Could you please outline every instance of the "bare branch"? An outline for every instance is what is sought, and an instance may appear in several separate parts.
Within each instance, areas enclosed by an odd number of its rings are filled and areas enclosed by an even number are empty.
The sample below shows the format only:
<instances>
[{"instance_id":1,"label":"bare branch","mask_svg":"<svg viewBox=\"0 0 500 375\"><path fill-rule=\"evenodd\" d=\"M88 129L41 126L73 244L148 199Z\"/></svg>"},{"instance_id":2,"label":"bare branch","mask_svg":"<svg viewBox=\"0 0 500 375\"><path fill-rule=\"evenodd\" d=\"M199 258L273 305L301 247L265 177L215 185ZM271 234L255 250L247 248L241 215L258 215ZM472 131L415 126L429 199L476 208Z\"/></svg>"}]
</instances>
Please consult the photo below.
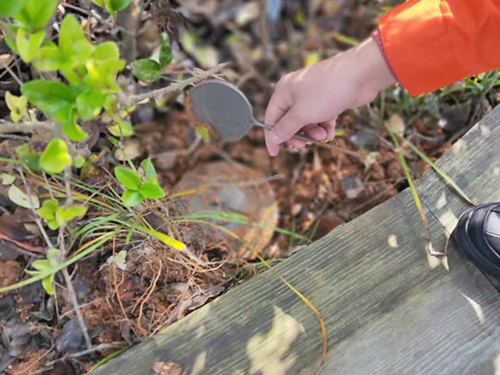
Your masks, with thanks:
<instances>
[{"instance_id":1,"label":"bare branch","mask_svg":"<svg viewBox=\"0 0 500 375\"><path fill-rule=\"evenodd\" d=\"M49 131L53 130L55 126L52 122L20 122L20 123L0 121L0 134L19 133L37 133L43 131Z\"/></svg>"},{"instance_id":2,"label":"bare branch","mask_svg":"<svg viewBox=\"0 0 500 375\"><path fill-rule=\"evenodd\" d=\"M165 88L160 89L149 92L142 94L131 96L127 99L133 102L137 103L147 99L164 96L164 95L175 92L180 91L191 85L196 83L202 80L209 78L215 74L219 73L225 66L226 68L226 63L222 63L206 71L203 71L186 80L174 83Z\"/></svg>"}]
</instances>

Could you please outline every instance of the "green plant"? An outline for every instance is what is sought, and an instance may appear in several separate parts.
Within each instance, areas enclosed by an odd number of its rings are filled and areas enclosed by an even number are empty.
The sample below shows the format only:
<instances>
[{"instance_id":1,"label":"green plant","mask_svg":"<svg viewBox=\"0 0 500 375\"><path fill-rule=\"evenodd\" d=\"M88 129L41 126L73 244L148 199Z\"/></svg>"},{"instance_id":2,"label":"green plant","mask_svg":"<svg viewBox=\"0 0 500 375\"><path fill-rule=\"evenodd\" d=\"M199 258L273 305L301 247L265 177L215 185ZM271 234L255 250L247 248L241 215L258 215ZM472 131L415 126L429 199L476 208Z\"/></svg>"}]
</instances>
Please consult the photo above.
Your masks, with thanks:
<instances>
[{"instance_id":1,"label":"green plant","mask_svg":"<svg viewBox=\"0 0 500 375\"><path fill-rule=\"evenodd\" d=\"M143 59L135 61L132 65L133 71L135 76L142 81L149 83L155 81L159 79L164 68L169 65L172 61L172 57L170 41L168 34L164 33L162 35L162 42L157 59Z\"/></svg>"},{"instance_id":2,"label":"green plant","mask_svg":"<svg viewBox=\"0 0 500 375\"><path fill-rule=\"evenodd\" d=\"M142 161L141 165L143 173L122 167L115 167L115 175L118 180L123 186L125 190L122 196L122 201L125 206L130 207L138 205L145 199L154 199L163 198L165 194L162 188L158 184L156 171L152 163L148 158Z\"/></svg>"},{"instance_id":3,"label":"green plant","mask_svg":"<svg viewBox=\"0 0 500 375\"><path fill-rule=\"evenodd\" d=\"M42 207L36 211L40 217L42 217L47 223L50 229L55 230L64 225L69 221L77 217L83 217L87 211L86 207L78 205L73 205L69 207L60 206L57 199L51 199L43 202Z\"/></svg>"},{"instance_id":4,"label":"green plant","mask_svg":"<svg viewBox=\"0 0 500 375\"><path fill-rule=\"evenodd\" d=\"M132 3L132 0L90 0L96 5L101 7L105 7L108 12L112 15L114 15L119 12L123 10Z\"/></svg>"}]
</instances>

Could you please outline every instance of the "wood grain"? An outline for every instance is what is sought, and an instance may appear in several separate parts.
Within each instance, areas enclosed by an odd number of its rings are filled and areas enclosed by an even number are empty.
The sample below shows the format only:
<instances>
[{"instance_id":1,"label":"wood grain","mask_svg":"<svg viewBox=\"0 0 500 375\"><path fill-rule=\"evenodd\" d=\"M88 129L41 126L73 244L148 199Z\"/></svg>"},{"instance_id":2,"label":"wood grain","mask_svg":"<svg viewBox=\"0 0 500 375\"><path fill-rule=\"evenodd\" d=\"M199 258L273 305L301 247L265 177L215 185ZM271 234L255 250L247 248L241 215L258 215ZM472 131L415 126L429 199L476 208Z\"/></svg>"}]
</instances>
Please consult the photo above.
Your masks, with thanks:
<instances>
[{"instance_id":1,"label":"wood grain","mask_svg":"<svg viewBox=\"0 0 500 375\"><path fill-rule=\"evenodd\" d=\"M328 333L329 349L323 374L423 374L460 374L493 375L500 371L500 299L498 293L480 272L451 245L445 258L429 256L424 228L409 192L405 191L361 217L335 230L325 237L281 262L276 269L317 307L325 319ZM140 374L154 374L152 368L155 361L176 362L184 368L183 374L273 375L314 374L321 351L321 335L318 322L313 312L271 272L265 272L168 328L148 341L130 350L93 373L97 375ZM478 201L500 200L500 179L496 174L500 161L500 109L497 109L463 138L467 146L458 153L448 152L439 163L465 191ZM428 171L418 186L433 233L434 251L444 251L450 212L457 218L467 206L452 193L432 171ZM444 191L446 202L441 197Z\"/></svg>"}]
</instances>

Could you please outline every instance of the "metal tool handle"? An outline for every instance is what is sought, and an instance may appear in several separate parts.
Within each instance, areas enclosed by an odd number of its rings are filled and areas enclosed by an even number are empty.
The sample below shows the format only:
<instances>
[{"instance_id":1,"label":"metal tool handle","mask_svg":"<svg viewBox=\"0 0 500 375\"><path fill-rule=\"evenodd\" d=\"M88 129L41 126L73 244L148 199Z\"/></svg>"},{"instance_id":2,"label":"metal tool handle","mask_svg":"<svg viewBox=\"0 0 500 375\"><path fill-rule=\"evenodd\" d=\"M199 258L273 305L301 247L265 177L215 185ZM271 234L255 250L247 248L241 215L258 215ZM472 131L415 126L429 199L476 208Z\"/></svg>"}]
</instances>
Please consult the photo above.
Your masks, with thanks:
<instances>
[{"instance_id":1,"label":"metal tool handle","mask_svg":"<svg viewBox=\"0 0 500 375\"><path fill-rule=\"evenodd\" d=\"M298 135L294 135L293 139L294 138L305 142L312 143L320 145L325 145L324 143L320 142L308 137ZM273 126L268 124L257 122L259 121L255 121L255 125L265 129L268 130L272 130L273 128Z\"/></svg>"},{"instance_id":2,"label":"metal tool handle","mask_svg":"<svg viewBox=\"0 0 500 375\"><path fill-rule=\"evenodd\" d=\"M332 144L320 142L308 137L303 136L299 135L294 135L293 139L294 138L303 141L307 143L311 143L321 147L327 148L343 152L350 155L355 157L361 160L363 159L360 155L355 152L336 146ZM272 130L273 126L268 124L262 123L255 120L253 125L263 128L267 130Z\"/></svg>"}]
</instances>

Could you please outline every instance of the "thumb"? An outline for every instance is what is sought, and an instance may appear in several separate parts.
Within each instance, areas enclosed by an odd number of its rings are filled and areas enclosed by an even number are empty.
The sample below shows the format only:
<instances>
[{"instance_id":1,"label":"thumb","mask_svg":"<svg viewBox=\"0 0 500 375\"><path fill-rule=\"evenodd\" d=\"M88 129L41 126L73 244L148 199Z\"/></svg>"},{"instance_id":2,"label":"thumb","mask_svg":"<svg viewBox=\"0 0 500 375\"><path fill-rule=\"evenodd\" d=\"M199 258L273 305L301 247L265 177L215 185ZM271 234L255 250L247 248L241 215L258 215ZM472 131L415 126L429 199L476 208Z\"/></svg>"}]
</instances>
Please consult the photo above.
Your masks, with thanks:
<instances>
[{"instance_id":1,"label":"thumb","mask_svg":"<svg viewBox=\"0 0 500 375\"><path fill-rule=\"evenodd\" d=\"M278 146L283 143L291 139L301 128L308 124L300 117L302 116L297 115L297 111L292 109L285 114L275 126L272 131L267 132L266 137L266 143L268 144L268 148Z\"/></svg>"}]
</instances>

